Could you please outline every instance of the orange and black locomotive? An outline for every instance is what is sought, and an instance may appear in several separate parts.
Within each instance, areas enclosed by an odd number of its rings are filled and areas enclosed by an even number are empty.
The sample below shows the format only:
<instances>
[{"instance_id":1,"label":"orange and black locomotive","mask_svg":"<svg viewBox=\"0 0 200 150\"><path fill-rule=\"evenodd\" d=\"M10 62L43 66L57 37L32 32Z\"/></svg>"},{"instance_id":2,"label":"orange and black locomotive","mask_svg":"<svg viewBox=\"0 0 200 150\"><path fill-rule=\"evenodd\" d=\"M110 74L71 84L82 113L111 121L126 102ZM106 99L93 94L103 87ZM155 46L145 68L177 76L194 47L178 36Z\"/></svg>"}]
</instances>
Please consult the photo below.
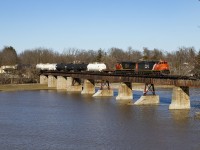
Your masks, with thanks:
<instances>
[{"instance_id":1,"label":"orange and black locomotive","mask_svg":"<svg viewBox=\"0 0 200 150\"><path fill-rule=\"evenodd\" d=\"M126 61L118 62L115 67L115 72L117 73L121 73L125 74L129 73L130 74L147 75L163 75L170 74L169 65L167 61L163 61L162 60L158 61L140 61L136 62Z\"/></svg>"}]
</instances>

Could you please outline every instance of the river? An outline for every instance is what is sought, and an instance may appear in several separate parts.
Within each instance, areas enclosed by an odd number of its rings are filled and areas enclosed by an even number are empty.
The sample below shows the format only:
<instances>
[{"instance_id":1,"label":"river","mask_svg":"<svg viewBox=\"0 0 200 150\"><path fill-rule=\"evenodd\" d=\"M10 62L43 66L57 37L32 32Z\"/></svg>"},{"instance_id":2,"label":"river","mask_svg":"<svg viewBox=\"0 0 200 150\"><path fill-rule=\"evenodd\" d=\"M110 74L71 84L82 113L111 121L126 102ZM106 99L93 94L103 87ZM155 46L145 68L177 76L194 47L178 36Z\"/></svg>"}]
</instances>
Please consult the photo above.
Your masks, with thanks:
<instances>
[{"instance_id":1,"label":"river","mask_svg":"<svg viewBox=\"0 0 200 150\"><path fill-rule=\"evenodd\" d=\"M0 92L0 149L5 150L16 150L14 149L24 150L80 150L131 150L200 150L200 120L194 117L195 113L200 111L200 100L199 89L193 89L190 91L191 99L191 110L169 110L168 108L171 101L171 90L161 90L156 93L160 96L160 105L156 106L141 106L127 105L116 102L115 97L103 98L93 98L89 96L84 96L80 94L70 93L53 90L23 91ZM142 93L138 91L133 91L134 101L138 99ZM113 94L117 96L117 90Z\"/></svg>"}]
</instances>

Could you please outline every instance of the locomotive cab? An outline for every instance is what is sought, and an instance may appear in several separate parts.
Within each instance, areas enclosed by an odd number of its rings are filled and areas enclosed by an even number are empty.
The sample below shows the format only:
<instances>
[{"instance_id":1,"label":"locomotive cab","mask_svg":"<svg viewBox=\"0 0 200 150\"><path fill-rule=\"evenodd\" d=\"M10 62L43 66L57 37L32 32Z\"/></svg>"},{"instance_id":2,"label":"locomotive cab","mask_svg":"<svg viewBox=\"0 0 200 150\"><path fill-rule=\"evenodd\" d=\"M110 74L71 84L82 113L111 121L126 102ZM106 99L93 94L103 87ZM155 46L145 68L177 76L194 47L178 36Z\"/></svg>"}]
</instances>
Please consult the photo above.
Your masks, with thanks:
<instances>
[{"instance_id":1,"label":"locomotive cab","mask_svg":"<svg viewBox=\"0 0 200 150\"><path fill-rule=\"evenodd\" d=\"M121 62L117 62L117 64L115 66L115 73L118 74L134 74L135 70L136 63L135 62L127 61L123 61Z\"/></svg>"},{"instance_id":2,"label":"locomotive cab","mask_svg":"<svg viewBox=\"0 0 200 150\"><path fill-rule=\"evenodd\" d=\"M164 61L160 60L159 62L154 65L152 70L157 71L159 71L164 74L169 74L170 73L169 66L168 62L166 61Z\"/></svg>"},{"instance_id":3,"label":"locomotive cab","mask_svg":"<svg viewBox=\"0 0 200 150\"><path fill-rule=\"evenodd\" d=\"M134 70L135 68L136 63L135 62L131 62L127 61L128 62L123 61L121 62L117 62L116 66L115 64L115 69L118 70Z\"/></svg>"}]
</instances>

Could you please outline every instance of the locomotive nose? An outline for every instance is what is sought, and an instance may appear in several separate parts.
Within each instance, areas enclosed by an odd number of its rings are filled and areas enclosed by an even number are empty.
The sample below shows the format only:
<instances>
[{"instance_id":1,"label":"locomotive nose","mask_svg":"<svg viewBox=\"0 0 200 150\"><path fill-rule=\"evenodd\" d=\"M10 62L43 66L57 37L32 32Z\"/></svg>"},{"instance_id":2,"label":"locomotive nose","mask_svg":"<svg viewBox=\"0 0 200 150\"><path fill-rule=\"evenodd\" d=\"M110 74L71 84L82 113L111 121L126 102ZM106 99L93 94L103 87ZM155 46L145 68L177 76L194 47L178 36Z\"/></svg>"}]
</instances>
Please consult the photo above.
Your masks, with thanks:
<instances>
[{"instance_id":1,"label":"locomotive nose","mask_svg":"<svg viewBox=\"0 0 200 150\"><path fill-rule=\"evenodd\" d=\"M118 70L122 69L121 65L120 64L116 64L116 69Z\"/></svg>"}]
</instances>

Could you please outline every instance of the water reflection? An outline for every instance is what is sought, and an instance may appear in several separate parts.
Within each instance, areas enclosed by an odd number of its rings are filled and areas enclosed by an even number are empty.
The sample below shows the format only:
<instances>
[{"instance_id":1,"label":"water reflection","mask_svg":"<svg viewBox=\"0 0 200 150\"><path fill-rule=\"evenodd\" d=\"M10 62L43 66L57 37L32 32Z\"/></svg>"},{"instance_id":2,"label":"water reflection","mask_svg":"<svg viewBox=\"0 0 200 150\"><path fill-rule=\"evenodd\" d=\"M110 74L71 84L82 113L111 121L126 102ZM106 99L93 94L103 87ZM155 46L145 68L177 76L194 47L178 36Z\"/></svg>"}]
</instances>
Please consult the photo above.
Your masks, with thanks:
<instances>
[{"instance_id":1,"label":"water reflection","mask_svg":"<svg viewBox=\"0 0 200 150\"><path fill-rule=\"evenodd\" d=\"M191 113L196 112L196 109L192 108L192 111L186 110L169 110L165 100L170 101L168 97L172 97L166 92L167 96L162 90L161 100L164 102L160 105L144 106L127 105L127 102L123 101L116 101L115 97L99 98L95 98L77 93L69 93L65 91L56 91L51 90L47 91L34 91L12 92L0 92L0 133L1 137L0 144L0 149L48 149L52 150L57 149L117 149L144 149L148 150L161 149L174 149L178 150L187 149L200 149L199 141L200 135L196 133L200 132L199 120L191 119ZM198 98L192 95L191 103ZM140 96L136 91L134 96Z\"/></svg>"},{"instance_id":2,"label":"water reflection","mask_svg":"<svg viewBox=\"0 0 200 150\"><path fill-rule=\"evenodd\" d=\"M188 124L190 117L190 110L186 110L188 109L184 110L169 110L173 120L176 124L184 125L182 124Z\"/></svg>"},{"instance_id":3,"label":"water reflection","mask_svg":"<svg viewBox=\"0 0 200 150\"><path fill-rule=\"evenodd\" d=\"M119 105L131 105L132 104L132 100L116 100L116 103Z\"/></svg>"}]
</instances>

